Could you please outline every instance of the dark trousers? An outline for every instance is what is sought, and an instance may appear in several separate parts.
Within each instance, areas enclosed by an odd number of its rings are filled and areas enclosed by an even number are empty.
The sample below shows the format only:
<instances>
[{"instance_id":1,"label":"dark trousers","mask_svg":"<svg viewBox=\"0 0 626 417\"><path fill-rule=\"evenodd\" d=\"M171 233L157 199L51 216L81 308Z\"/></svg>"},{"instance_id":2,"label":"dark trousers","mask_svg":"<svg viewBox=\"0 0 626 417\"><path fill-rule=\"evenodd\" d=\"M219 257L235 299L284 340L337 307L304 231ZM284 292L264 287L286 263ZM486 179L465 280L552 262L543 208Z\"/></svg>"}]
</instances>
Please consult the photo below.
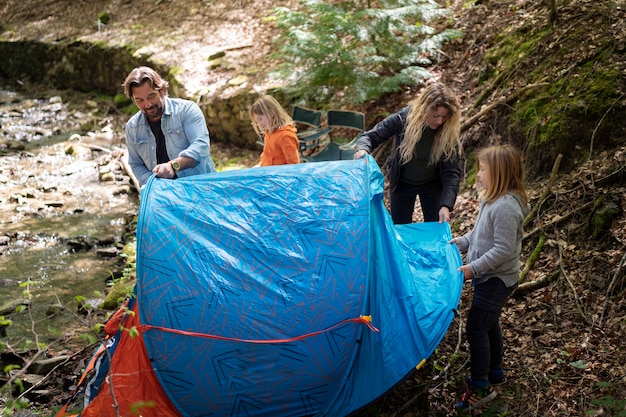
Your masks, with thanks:
<instances>
[{"instance_id":1,"label":"dark trousers","mask_svg":"<svg viewBox=\"0 0 626 417\"><path fill-rule=\"evenodd\" d=\"M391 213L394 224L405 224L412 223L412 217L417 196L420 198L420 203L425 222L438 221L439 217L438 213L440 208L441 186L440 181L435 181L422 185L418 186L399 181L395 189L389 192Z\"/></svg>"},{"instance_id":2,"label":"dark trousers","mask_svg":"<svg viewBox=\"0 0 626 417\"><path fill-rule=\"evenodd\" d=\"M467 339L470 347L471 377L473 381L487 381L490 370L502 369L503 349L503 338L500 325L500 317L501 311L509 296L517 286L507 288L502 280L495 276L485 282L475 286L472 302L467 321L466 328Z\"/></svg>"}]
</instances>

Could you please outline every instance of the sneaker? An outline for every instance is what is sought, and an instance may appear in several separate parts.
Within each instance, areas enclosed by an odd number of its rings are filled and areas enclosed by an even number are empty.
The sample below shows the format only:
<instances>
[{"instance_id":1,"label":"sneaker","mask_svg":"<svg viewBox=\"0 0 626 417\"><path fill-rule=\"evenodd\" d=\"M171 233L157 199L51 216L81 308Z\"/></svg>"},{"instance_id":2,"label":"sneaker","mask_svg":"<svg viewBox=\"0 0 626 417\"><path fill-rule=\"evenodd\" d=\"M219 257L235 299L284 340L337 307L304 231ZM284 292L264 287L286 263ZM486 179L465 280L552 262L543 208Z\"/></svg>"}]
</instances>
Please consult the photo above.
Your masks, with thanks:
<instances>
[{"instance_id":1,"label":"sneaker","mask_svg":"<svg viewBox=\"0 0 626 417\"><path fill-rule=\"evenodd\" d=\"M497 394L491 385L488 385L481 389L477 389L470 385L462 396L460 401L455 405L457 409L463 412L467 412L481 407L496 398Z\"/></svg>"}]
</instances>

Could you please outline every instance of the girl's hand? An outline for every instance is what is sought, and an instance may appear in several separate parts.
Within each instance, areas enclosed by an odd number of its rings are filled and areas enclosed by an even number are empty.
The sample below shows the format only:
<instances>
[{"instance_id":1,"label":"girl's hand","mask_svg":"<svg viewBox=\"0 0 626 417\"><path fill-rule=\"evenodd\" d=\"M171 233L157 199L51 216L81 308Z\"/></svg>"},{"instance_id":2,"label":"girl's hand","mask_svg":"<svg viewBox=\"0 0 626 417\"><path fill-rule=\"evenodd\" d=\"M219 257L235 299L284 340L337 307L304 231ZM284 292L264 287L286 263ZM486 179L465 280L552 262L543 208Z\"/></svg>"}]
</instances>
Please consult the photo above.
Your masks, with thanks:
<instances>
[{"instance_id":1,"label":"girl's hand","mask_svg":"<svg viewBox=\"0 0 626 417\"><path fill-rule=\"evenodd\" d=\"M469 280L473 278L473 273L469 265L462 265L458 270L464 273L464 280Z\"/></svg>"},{"instance_id":2,"label":"girl's hand","mask_svg":"<svg viewBox=\"0 0 626 417\"><path fill-rule=\"evenodd\" d=\"M456 244L458 249L459 249L459 251L461 250L460 245L460 243L459 238L455 238L451 239L448 243L452 244L452 243Z\"/></svg>"}]
</instances>

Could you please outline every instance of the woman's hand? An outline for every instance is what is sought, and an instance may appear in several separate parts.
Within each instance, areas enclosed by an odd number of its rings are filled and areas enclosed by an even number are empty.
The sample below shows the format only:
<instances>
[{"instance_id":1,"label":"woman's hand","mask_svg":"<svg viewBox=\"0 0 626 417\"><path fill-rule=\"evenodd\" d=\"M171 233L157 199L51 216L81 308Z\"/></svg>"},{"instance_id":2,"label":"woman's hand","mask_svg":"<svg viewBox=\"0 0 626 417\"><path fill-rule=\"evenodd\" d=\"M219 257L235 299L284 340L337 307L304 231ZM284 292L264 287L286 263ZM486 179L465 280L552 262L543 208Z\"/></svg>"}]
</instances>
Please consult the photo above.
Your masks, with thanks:
<instances>
[{"instance_id":1,"label":"woman's hand","mask_svg":"<svg viewBox=\"0 0 626 417\"><path fill-rule=\"evenodd\" d=\"M439 211L438 213L439 219L439 223L445 222L449 222L450 218L450 210L447 208L449 207L442 206Z\"/></svg>"},{"instance_id":2,"label":"woman's hand","mask_svg":"<svg viewBox=\"0 0 626 417\"><path fill-rule=\"evenodd\" d=\"M361 159L365 157L365 155L369 154L367 151L363 150L359 150L355 152L353 159L358 160L356 159Z\"/></svg>"}]
</instances>

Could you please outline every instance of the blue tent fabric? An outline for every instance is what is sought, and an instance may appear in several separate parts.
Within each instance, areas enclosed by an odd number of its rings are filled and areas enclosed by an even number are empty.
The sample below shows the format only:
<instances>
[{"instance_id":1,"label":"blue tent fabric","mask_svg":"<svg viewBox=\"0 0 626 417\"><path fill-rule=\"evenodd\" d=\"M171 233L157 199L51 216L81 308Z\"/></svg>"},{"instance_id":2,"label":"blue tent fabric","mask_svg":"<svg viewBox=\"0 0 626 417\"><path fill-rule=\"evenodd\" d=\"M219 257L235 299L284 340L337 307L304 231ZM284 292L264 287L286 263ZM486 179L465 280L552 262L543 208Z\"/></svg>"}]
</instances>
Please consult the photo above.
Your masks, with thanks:
<instances>
[{"instance_id":1,"label":"blue tent fabric","mask_svg":"<svg viewBox=\"0 0 626 417\"><path fill-rule=\"evenodd\" d=\"M163 388L183 416L348 416L386 393L433 353L447 331L459 302L462 286L461 257L455 245L447 243L452 238L448 223L393 224L383 202L384 178L375 161L369 157L361 160L312 163L248 169L181 178L175 181L151 178L142 191L137 232L137 294L147 353ZM371 316L372 329L357 319Z\"/></svg>"}]
</instances>

